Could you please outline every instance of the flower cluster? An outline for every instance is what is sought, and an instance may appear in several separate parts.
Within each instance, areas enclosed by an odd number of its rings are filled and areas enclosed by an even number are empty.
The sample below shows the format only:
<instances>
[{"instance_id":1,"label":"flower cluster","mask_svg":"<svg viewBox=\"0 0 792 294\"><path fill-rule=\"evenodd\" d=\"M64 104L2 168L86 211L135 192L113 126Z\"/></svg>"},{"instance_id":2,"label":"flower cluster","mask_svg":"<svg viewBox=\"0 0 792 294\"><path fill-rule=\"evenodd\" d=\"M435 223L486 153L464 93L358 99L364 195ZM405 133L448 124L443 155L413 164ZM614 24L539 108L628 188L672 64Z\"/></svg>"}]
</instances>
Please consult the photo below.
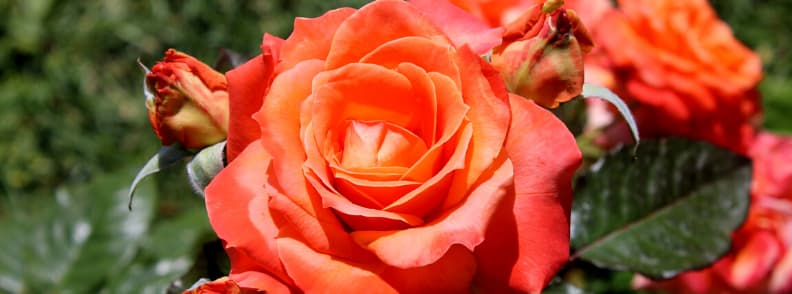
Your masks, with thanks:
<instances>
[{"instance_id":1,"label":"flower cluster","mask_svg":"<svg viewBox=\"0 0 792 294\"><path fill-rule=\"evenodd\" d=\"M627 101L635 115L643 136L681 136L703 140L749 157L754 166L750 211L745 224L733 234L732 250L711 267L686 273L667 281L657 282L638 276L634 282L635 287L657 289L681 293L788 293L792 288L792 230L792 171L786 163L792 159L791 139L759 131L757 126L760 113L757 85L762 76L759 57L736 40L727 25L720 20L706 1L674 1L622 0L616 9L604 1L574 1L568 5L580 9L581 18L588 26L598 47L586 59L587 80L610 88ZM599 142L605 145L625 142L627 129L617 123L605 131ZM606 8L593 10L581 9L585 5Z\"/></svg>"},{"instance_id":2,"label":"flower cluster","mask_svg":"<svg viewBox=\"0 0 792 294\"><path fill-rule=\"evenodd\" d=\"M568 259L571 180L582 159L573 136L559 119L538 104L553 107L580 94L582 83L582 54L592 47L588 34L572 11L561 8L531 10L509 27L490 26L448 2L379 0L357 9L340 8L315 18L296 18L293 32L286 40L265 34L261 54L227 73L227 97L222 108L203 108L210 119L216 111L227 113L227 121L218 124L227 136L226 155L229 163L204 190L209 219L232 261L229 277L192 289L200 293L256 289L274 293L297 292L371 293L472 292L502 293L506 291L540 292ZM169 92L158 91L154 111L159 121L174 120ZM165 79L148 83L172 92L187 93L184 79ZM170 139L189 144L179 136L169 137L161 123L153 124L165 143ZM168 56L150 75L159 77L172 62ZM202 99L180 99L202 105ZM199 78L205 72L193 70Z\"/></svg>"},{"instance_id":3,"label":"flower cluster","mask_svg":"<svg viewBox=\"0 0 792 294\"><path fill-rule=\"evenodd\" d=\"M223 168L204 189L208 217L232 263L227 277L195 287L186 293L296 293L482 293L541 292L569 260L572 178L582 160L573 134L548 110L581 95L584 81L611 89L627 102L644 137L680 136L708 142L753 159L754 169L750 213L744 225L733 234L733 249L712 266L660 282L637 276L635 287L698 293L723 292L789 292L792 285L792 169L778 162L792 161L792 140L760 131L757 126L760 111L757 84L762 76L759 57L736 40L705 0L620 0L616 8L607 0L570 1L552 0L376 0L359 9L339 8L315 18L296 18L292 34L286 40L265 33L260 54L223 75L184 53L170 50L146 77L150 120L163 145L177 144L193 152L226 139ZM595 103L589 103L590 120L602 148L627 142L626 128Z\"/></svg>"}]
</instances>

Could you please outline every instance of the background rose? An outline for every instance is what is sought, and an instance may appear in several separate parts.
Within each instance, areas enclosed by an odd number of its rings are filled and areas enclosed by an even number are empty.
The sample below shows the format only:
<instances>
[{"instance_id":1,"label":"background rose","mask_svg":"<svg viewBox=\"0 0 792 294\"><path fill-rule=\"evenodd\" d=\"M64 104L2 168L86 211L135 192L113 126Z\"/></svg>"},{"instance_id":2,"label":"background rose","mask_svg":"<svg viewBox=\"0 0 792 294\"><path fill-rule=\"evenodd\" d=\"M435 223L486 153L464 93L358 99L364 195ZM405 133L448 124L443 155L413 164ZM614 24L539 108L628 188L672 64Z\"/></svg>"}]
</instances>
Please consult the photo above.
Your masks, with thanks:
<instances>
[{"instance_id":1,"label":"background rose","mask_svg":"<svg viewBox=\"0 0 792 294\"><path fill-rule=\"evenodd\" d=\"M249 64L229 76L231 87L247 93L267 93L256 116L261 134L207 187L207 206L212 226L224 241L232 263L230 277L246 288L257 282L260 288L275 292L296 288L308 292L471 292L471 282L481 291L502 291L510 287L537 293L567 259L571 176L581 160L573 138L558 119L526 99L509 97L499 77L477 54L497 33L476 38L443 32L459 32L455 22L435 24L431 21L456 12L442 7L428 18L415 5L400 1L377 1L358 10L340 8L315 19L297 19L291 36L282 45L271 75L260 75L270 67ZM249 77L264 77L257 83L251 83ZM256 272L270 275L251 278ZM246 98L262 100L256 94Z\"/></svg>"},{"instance_id":2,"label":"background rose","mask_svg":"<svg viewBox=\"0 0 792 294\"><path fill-rule=\"evenodd\" d=\"M614 90L629 103L636 117L642 136L678 135L705 140L745 155L752 139L760 110L756 86L762 75L759 57L734 38L728 26L719 19L706 0L684 1L638 1L619 1L619 8L610 10L599 17L580 16L584 21L588 18L601 19L590 27L599 50L593 53L586 65L587 70L599 69L586 77Z\"/></svg>"},{"instance_id":3,"label":"background rose","mask_svg":"<svg viewBox=\"0 0 792 294\"><path fill-rule=\"evenodd\" d=\"M153 128L163 145L170 145L177 142L186 149L199 149L221 141L225 139L228 126L228 99L226 79L223 75L202 62L184 53L171 49L165 53L164 59L153 66L151 72L146 75L146 83L155 96L146 99L149 118Z\"/></svg>"},{"instance_id":4,"label":"background rose","mask_svg":"<svg viewBox=\"0 0 792 294\"><path fill-rule=\"evenodd\" d=\"M636 286L643 288L651 288L684 293L789 293L792 289L792 167L787 163L792 162L792 137L782 137L767 133L763 133L758 136L751 148L751 155L754 165L754 176L751 195L752 201L748 218L745 223L733 236L733 247L729 253L712 266L705 269L686 273L668 281L654 282L644 278L638 278L635 282Z\"/></svg>"}]
</instances>

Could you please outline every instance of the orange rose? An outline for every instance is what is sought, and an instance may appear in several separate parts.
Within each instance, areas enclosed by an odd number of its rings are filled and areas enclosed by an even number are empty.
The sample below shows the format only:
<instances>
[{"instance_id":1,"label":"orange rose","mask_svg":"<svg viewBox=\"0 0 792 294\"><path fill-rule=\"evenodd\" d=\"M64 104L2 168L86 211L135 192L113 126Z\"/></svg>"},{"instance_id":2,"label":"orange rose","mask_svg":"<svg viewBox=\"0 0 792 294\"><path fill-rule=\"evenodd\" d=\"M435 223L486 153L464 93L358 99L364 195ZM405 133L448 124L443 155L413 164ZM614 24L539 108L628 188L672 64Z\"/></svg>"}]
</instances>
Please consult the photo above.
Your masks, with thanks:
<instances>
[{"instance_id":1,"label":"orange rose","mask_svg":"<svg viewBox=\"0 0 792 294\"><path fill-rule=\"evenodd\" d=\"M595 79L616 91L631 107L636 117L642 135L651 136L677 135L705 140L740 153L745 154L754 134L754 124L760 111L756 86L761 78L761 65L758 56L741 44L733 37L728 26L719 19L706 0L682 1L633 0L619 2L619 8L607 12L595 26L591 27L596 43L604 50L595 53L587 68L599 67L603 69Z\"/></svg>"},{"instance_id":2,"label":"orange rose","mask_svg":"<svg viewBox=\"0 0 792 294\"><path fill-rule=\"evenodd\" d=\"M787 163L792 162L792 138L763 133L758 136L751 148L751 155L754 166L750 211L746 222L733 236L733 245L731 251L712 266L705 269L686 273L668 281L654 282L644 278L639 278L635 281L636 287L662 289L679 293L792 293L792 167Z\"/></svg>"},{"instance_id":3,"label":"orange rose","mask_svg":"<svg viewBox=\"0 0 792 294\"><path fill-rule=\"evenodd\" d=\"M571 177L580 162L580 154L569 131L557 118L531 101L508 94L498 74L478 54L499 41L501 32L467 26L465 18L447 18L458 13L442 1L427 12L426 6L400 1L376 1L358 10L345 8L331 11L315 19L297 18L292 35L280 45L272 67L255 59L229 75L232 104L261 105L254 117L260 133L206 188L206 203L211 224L224 243L232 263L229 277L239 285L277 292L387 293L452 292L502 293L510 289L538 293L568 259ZM250 121L250 117L230 117L234 120Z\"/></svg>"},{"instance_id":4,"label":"orange rose","mask_svg":"<svg viewBox=\"0 0 792 294\"><path fill-rule=\"evenodd\" d=\"M226 91L227 86L225 77L205 64L188 55L169 48L163 60L155 65L146 77L146 84L154 93L154 97L147 97L146 104L150 121L156 134L160 139L163 145L170 145L177 142L187 149L199 149L219 142L225 139L228 126L228 95Z\"/></svg>"}]
</instances>

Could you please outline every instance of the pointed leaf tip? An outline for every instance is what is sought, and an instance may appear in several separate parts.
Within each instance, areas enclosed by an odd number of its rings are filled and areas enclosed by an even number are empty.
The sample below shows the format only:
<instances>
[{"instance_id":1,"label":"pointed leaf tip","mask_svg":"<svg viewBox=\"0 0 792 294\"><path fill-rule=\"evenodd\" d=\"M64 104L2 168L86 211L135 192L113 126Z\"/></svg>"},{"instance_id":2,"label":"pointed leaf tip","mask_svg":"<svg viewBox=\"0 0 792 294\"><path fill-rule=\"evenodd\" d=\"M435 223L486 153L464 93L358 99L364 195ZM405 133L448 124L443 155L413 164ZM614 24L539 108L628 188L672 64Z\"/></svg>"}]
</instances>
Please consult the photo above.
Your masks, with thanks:
<instances>
[{"instance_id":1,"label":"pointed leaf tip","mask_svg":"<svg viewBox=\"0 0 792 294\"><path fill-rule=\"evenodd\" d=\"M137 187L143 179L164 169L174 165L180 161L192 155L189 151L184 149L181 146L175 145L163 146L155 155L151 157L145 165L139 170L130 186L128 194L129 201L128 204L128 208L131 212L134 194Z\"/></svg>"},{"instance_id":2,"label":"pointed leaf tip","mask_svg":"<svg viewBox=\"0 0 792 294\"><path fill-rule=\"evenodd\" d=\"M617 95L607 88L590 84L584 84L581 96L585 98L598 98L606 101L615 106L627 123L631 131L635 143L633 147L632 154L634 158L637 156L637 152L640 141L640 136L638 128L634 118L629 108L623 100Z\"/></svg>"}]
</instances>

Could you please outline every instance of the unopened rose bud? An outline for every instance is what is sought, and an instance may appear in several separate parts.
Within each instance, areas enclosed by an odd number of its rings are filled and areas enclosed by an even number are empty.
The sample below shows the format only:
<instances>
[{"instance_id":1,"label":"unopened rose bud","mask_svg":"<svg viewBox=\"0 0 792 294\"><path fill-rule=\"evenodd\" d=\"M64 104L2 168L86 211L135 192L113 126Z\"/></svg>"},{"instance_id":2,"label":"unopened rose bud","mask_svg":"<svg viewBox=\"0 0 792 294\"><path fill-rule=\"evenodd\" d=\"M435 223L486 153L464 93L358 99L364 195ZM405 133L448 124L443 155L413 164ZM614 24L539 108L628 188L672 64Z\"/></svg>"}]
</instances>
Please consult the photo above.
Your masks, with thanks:
<instances>
[{"instance_id":1,"label":"unopened rose bud","mask_svg":"<svg viewBox=\"0 0 792 294\"><path fill-rule=\"evenodd\" d=\"M544 5L535 5L519 18L506 26L502 44L493 50L492 65L501 72L509 91L535 101L542 106L553 108L579 95L582 91L583 77L583 54L591 50L594 42L574 11L561 8L562 1L549 1Z\"/></svg>"},{"instance_id":2,"label":"unopened rose bud","mask_svg":"<svg viewBox=\"0 0 792 294\"><path fill-rule=\"evenodd\" d=\"M226 138L229 114L227 84L225 76L193 57L170 48L166 53L163 60L155 65L146 77L146 85L154 95L147 98L146 102L149 118L155 132L160 139L163 145L171 145L178 142L184 149L195 150L220 142Z\"/></svg>"}]
</instances>

